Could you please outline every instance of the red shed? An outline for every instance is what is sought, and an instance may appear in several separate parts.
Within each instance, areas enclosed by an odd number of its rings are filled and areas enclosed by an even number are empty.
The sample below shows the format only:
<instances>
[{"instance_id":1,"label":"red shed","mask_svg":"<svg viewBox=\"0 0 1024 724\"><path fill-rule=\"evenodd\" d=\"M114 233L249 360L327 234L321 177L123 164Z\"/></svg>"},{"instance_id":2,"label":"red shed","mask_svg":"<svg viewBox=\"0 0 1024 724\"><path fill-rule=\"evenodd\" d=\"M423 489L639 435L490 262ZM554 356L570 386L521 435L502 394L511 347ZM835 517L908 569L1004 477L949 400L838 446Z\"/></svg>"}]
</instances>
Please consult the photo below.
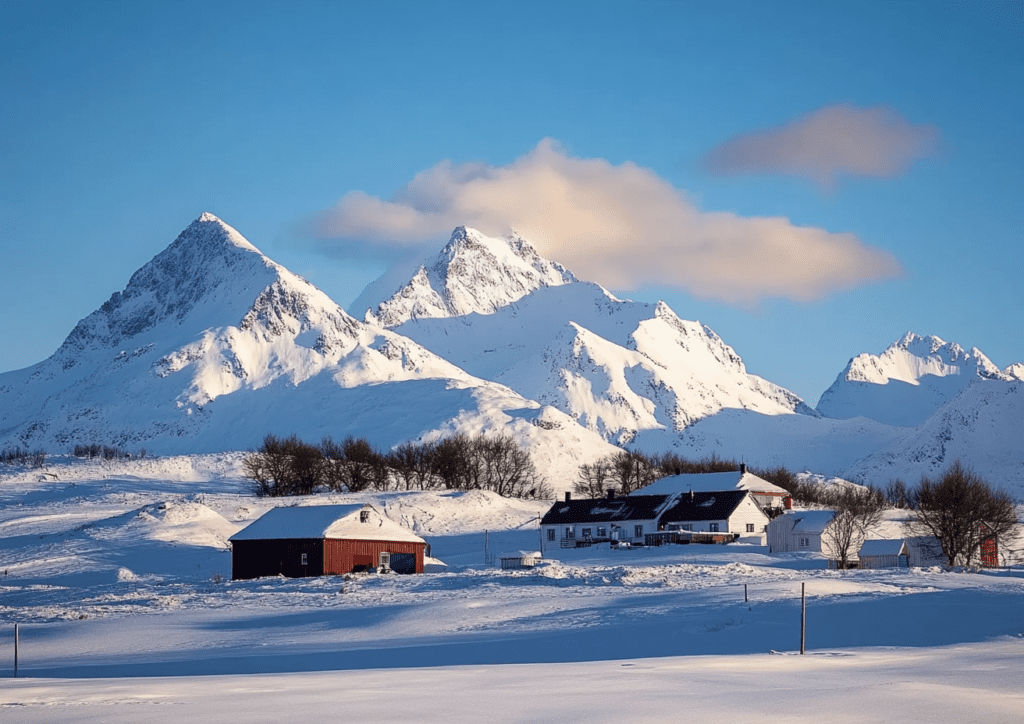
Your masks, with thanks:
<instances>
[{"instance_id":1,"label":"red shed","mask_svg":"<svg viewBox=\"0 0 1024 724\"><path fill-rule=\"evenodd\" d=\"M426 542L407 529L383 516L370 504L275 507L229 539L232 545L232 580L239 580L270 576L304 577L346 573L384 567L399 573L422 573Z\"/></svg>"}]
</instances>

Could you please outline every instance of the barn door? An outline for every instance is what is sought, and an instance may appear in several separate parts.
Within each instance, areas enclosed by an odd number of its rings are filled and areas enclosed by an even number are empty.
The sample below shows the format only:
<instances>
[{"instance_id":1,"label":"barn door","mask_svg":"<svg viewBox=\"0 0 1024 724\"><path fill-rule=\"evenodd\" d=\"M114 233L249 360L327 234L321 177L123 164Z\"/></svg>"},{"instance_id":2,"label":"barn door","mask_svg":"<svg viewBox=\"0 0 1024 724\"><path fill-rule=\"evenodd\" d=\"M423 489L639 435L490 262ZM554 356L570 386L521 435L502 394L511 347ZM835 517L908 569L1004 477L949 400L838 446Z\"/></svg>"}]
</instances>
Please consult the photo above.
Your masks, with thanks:
<instances>
[{"instance_id":1,"label":"barn door","mask_svg":"<svg viewBox=\"0 0 1024 724\"><path fill-rule=\"evenodd\" d=\"M390 568L397 573L412 574L416 572L416 556L412 553L392 553L390 559Z\"/></svg>"}]
</instances>

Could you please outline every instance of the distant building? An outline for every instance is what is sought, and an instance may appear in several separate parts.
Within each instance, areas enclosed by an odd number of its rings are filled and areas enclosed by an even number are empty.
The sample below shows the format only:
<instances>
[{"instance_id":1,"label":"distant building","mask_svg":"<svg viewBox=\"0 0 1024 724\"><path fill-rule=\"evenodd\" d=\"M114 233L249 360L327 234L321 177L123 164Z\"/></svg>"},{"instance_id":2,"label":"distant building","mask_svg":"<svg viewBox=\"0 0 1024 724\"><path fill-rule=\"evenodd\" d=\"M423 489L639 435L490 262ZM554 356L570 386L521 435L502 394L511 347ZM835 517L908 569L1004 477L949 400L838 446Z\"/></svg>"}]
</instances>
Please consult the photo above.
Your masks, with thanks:
<instances>
[{"instance_id":1,"label":"distant building","mask_svg":"<svg viewBox=\"0 0 1024 724\"><path fill-rule=\"evenodd\" d=\"M860 567L869 569L884 568L904 568L909 567L910 554L906 541L902 539L867 539L861 546L857 555Z\"/></svg>"},{"instance_id":2,"label":"distant building","mask_svg":"<svg viewBox=\"0 0 1024 724\"><path fill-rule=\"evenodd\" d=\"M232 579L237 580L282 575L288 577L306 577L385 569L401 573L423 573L426 541L407 529L383 516L370 504L283 507L273 508L229 539L232 546Z\"/></svg>"}]
</instances>

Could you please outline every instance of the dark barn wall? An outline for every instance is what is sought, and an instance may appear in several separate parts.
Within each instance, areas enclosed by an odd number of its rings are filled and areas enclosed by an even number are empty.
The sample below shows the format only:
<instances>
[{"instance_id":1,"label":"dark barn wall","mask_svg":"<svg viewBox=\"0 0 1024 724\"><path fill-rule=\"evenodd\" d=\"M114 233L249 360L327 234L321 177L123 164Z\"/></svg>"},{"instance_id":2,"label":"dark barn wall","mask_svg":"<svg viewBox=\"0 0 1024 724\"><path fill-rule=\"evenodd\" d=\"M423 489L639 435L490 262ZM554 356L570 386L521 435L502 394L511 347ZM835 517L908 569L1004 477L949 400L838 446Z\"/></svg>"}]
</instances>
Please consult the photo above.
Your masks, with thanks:
<instances>
[{"instance_id":1,"label":"dark barn wall","mask_svg":"<svg viewBox=\"0 0 1024 724\"><path fill-rule=\"evenodd\" d=\"M248 540L232 542L232 580L241 580L280 575L291 577L319 576L324 574L324 541L319 539L284 539L282 540ZM301 560L301 553L307 553L307 566L302 566Z\"/></svg>"},{"instance_id":2,"label":"dark barn wall","mask_svg":"<svg viewBox=\"0 0 1024 724\"><path fill-rule=\"evenodd\" d=\"M324 543L324 572L328 574L341 574L351 572L356 565L367 565L376 566L381 552L414 554L416 562L415 573L423 573L423 564L425 543L328 539Z\"/></svg>"}]
</instances>

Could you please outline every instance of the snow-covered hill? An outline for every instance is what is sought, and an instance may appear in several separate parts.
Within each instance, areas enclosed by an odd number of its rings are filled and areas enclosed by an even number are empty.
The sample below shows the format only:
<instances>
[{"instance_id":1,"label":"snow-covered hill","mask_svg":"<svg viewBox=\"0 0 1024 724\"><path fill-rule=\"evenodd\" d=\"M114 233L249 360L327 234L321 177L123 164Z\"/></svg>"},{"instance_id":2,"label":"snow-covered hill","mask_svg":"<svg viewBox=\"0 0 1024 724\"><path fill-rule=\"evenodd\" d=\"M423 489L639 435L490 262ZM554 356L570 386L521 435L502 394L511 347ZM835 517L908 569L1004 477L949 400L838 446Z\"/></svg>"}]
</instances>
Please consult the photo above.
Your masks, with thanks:
<instances>
[{"instance_id":1,"label":"snow-covered hill","mask_svg":"<svg viewBox=\"0 0 1024 724\"><path fill-rule=\"evenodd\" d=\"M911 427L923 423L940 407L963 390L974 380L1022 380L1020 365L1012 365L1003 372L975 347L969 352L954 343L947 343L935 335L923 337L909 331L905 336L888 347L881 355L861 354L851 360L833 384L821 397L816 410L822 414L834 418L868 417L887 424Z\"/></svg>"}]
</instances>

